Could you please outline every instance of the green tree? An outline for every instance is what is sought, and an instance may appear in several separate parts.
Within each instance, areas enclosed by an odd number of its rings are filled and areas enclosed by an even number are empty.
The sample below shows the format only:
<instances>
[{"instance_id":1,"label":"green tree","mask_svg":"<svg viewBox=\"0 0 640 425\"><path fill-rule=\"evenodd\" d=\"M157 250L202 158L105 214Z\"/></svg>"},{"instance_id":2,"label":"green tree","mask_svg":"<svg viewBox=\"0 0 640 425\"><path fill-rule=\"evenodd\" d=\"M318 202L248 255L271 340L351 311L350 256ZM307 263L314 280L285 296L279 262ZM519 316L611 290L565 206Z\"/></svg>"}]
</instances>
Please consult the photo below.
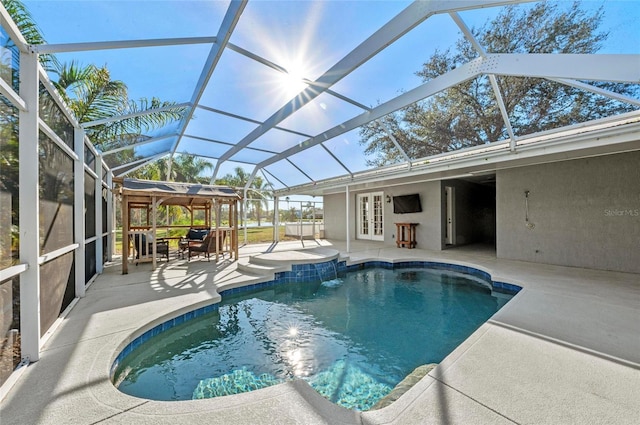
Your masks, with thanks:
<instances>
[{"instance_id":1,"label":"green tree","mask_svg":"<svg viewBox=\"0 0 640 425\"><path fill-rule=\"evenodd\" d=\"M295 222L299 220L298 212L295 207L289 207L289 208L282 212L282 220L285 222Z\"/></svg>"},{"instance_id":2,"label":"green tree","mask_svg":"<svg viewBox=\"0 0 640 425\"><path fill-rule=\"evenodd\" d=\"M369 165L380 166L402 161L403 157L395 147L385 129L389 129L410 158L416 158L497 141L508 137L505 125L496 102L489 78L483 76L463 83L362 127L360 131L361 143L369 157ZM597 52L609 34L597 30L604 16L601 8L590 14L580 8L580 3L575 2L566 10L559 10L563 4L542 2L529 7L507 6L494 20L471 32L488 53L576 53L589 54ZM498 76L497 81L515 134L528 134L634 110L634 106L545 79ZM456 43L454 51L436 51L416 74L427 82L478 57L478 53L467 39L463 38ZM595 82L595 86L615 92L630 95L638 92L638 87L619 83Z\"/></svg>"},{"instance_id":3,"label":"green tree","mask_svg":"<svg viewBox=\"0 0 640 425\"><path fill-rule=\"evenodd\" d=\"M172 178L178 181L200 183L205 183L208 179L200 175L205 172L213 169L213 165L209 162L201 158L191 155L175 155L172 161Z\"/></svg>"},{"instance_id":4,"label":"green tree","mask_svg":"<svg viewBox=\"0 0 640 425\"><path fill-rule=\"evenodd\" d=\"M187 108L182 107L170 108L176 103L164 101L154 97L150 99L142 98L137 101L129 99L127 86L123 81L111 79L110 71L104 66L100 67L92 64L83 66L76 62L60 63L54 55L40 55L40 62L52 77L52 82L78 122L83 123L145 112L146 114L115 120L87 128L86 132L93 144L103 151L132 144L149 138L143 134L161 127L171 122L182 118ZM17 0L1 0L4 6L29 44L45 44L45 38L24 4ZM111 158L111 164L122 163L137 159L133 152L121 151ZM53 101L49 96L42 96L40 108L46 110L54 108ZM152 112L159 108L169 108L156 112Z\"/></svg>"},{"instance_id":5,"label":"green tree","mask_svg":"<svg viewBox=\"0 0 640 425\"><path fill-rule=\"evenodd\" d=\"M218 179L216 179L216 184L222 185L226 185L237 189L244 188L249 179L250 174L245 171L242 167L236 167L233 174L229 173Z\"/></svg>"},{"instance_id":6,"label":"green tree","mask_svg":"<svg viewBox=\"0 0 640 425\"><path fill-rule=\"evenodd\" d=\"M251 185L250 191L254 193L258 198L251 201L253 207L256 214L256 218L259 226L261 225L262 209L263 204L268 211L268 203L272 196L271 195L270 190L272 189L272 185L261 178L262 177L256 176Z\"/></svg>"},{"instance_id":7,"label":"green tree","mask_svg":"<svg viewBox=\"0 0 640 425\"><path fill-rule=\"evenodd\" d=\"M86 128L86 132L92 142L103 151L131 144L137 142L146 132L163 126L182 117L185 111L185 107L178 107L157 112L151 112L157 109L173 106L176 102L164 102L155 97L151 99L142 98L137 101L130 100L128 96L128 88L123 81L111 79L110 70L105 66L99 67L92 64L84 66L72 61L57 66L53 72L59 77L53 83L65 102L73 112L79 123L85 123L100 120L106 120L120 116L145 112L150 112L145 114L107 122Z\"/></svg>"},{"instance_id":8,"label":"green tree","mask_svg":"<svg viewBox=\"0 0 640 425\"><path fill-rule=\"evenodd\" d=\"M271 184L263 180L261 176L256 176L248 189L249 205L251 205L255 214L259 226L261 225L262 211L263 204L268 210L268 203L272 196L271 192L272 188ZM216 184L226 185L236 188L236 190L243 190L249 179L250 175L241 167L236 167L234 170L234 174L228 174L216 180Z\"/></svg>"},{"instance_id":9,"label":"green tree","mask_svg":"<svg viewBox=\"0 0 640 425\"><path fill-rule=\"evenodd\" d=\"M20 1L16 0L2 0L2 4L9 14L28 44L43 44L45 41L42 32L33 19L31 14L27 7ZM40 55L39 59L45 70L51 70L55 67L56 59L54 55Z\"/></svg>"},{"instance_id":10,"label":"green tree","mask_svg":"<svg viewBox=\"0 0 640 425\"><path fill-rule=\"evenodd\" d=\"M161 181L174 181L205 184L209 180L201 176L202 173L213 168L213 165L209 162L200 158L189 155L181 155L177 154L171 162L171 176L168 175L169 165L169 158L165 157L161 158L130 174L132 177L150 180ZM165 224L176 223L184 219L188 215L182 207L176 206L160 207L159 217L163 217Z\"/></svg>"},{"instance_id":11,"label":"green tree","mask_svg":"<svg viewBox=\"0 0 640 425\"><path fill-rule=\"evenodd\" d=\"M169 157L163 157L142 168L135 173L135 177L151 180L188 182L204 184L209 180L201 175L201 174L208 170L212 170L213 166L210 162L192 155L184 155L176 154L170 162Z\"/></svg>"}]
</instances>

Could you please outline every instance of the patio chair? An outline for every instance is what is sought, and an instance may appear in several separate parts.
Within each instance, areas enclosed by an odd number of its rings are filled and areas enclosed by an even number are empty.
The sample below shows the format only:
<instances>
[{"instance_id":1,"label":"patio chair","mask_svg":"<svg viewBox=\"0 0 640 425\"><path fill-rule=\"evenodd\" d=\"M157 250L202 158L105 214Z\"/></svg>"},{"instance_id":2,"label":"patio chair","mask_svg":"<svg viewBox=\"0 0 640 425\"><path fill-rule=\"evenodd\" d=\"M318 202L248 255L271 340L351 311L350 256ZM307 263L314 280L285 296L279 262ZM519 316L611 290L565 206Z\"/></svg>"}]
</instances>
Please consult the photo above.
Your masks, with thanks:
<instances>
[{"instance_id":1,"label":"patio chair","mask_svg":"<svg viewBox=\"0 0 640 425\"><path fill-rule=\"evenodd\" d=\"M210 253L216 253L218 245L221 249L224 245L224 243L226 236L226 232L221 232L219 239L218 237L218 242L216 244L215 231L210 231L206 236L202 242L198 242L190 241L187 248L187 256L188 262L192 255L198 255L202 253L206 255L208 261L210 261ZM224 253L221 252L221 254L224 259Z\"/></svg>"},{"instance_id":2,"label":"patio chair","mask_svg":"<svg viewBox=\"0 0 640 425\"><path fill-rule=\"evenodd\" d=\"M190 228L186 235L183 237L181 237L178 243L179 249L178 253L180 257L184 259L184 256L187 251L189 246L192 245L202 243L207 235L210 233L210 229L206 229Z\"/></svg>"},{"instance_id":3,"label":"patio chair","mask_svg":"<svg viewBox=\"0 0 640 425\"><path fill-rule=\"evenodd\" d=\"M199 240L199 241L203 241L206 236L210 233L210 229L204 229L190 228L187 234L184 238L190 241Z\"/></svg>"},{"instance_id":4,"label":"patio chair","mask_svg":"<svg viewBox=\"0 0 640 425\"><path fill-rule=\"evenodd\" d=\"M139 260L141 256L145 257L145 256L153 254L153 242L147 242L146 235L137 233L133 235L133 242L135 253L135 259ZM167 258L167 263L169 260L169 249L168 242L162 239L158 239L156 243L157 251L157 255L161 258L163 256ZM137 266L137 260L136 263Z\"/></svg>"}]
</instances>

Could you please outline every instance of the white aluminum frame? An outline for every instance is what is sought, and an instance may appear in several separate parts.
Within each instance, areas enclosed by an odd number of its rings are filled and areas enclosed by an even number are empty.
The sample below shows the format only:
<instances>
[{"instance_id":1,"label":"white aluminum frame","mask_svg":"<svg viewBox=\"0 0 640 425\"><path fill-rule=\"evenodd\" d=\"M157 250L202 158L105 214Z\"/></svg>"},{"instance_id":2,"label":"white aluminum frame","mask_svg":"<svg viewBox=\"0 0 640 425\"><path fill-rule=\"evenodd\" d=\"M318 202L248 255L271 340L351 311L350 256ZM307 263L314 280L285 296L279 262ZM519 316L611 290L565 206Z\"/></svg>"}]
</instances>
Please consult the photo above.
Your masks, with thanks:
<instances>
[{"instance_id":1,"label":"white aluminum frame","mask_svg":"<svg viewBox=\"0 0 640 425\"><path fill-rule=\"evenodd\" d=\"M229 161L240 149L253 149L250 144L270 129L277 129L306 137L306 148L320 144L349 176L355 175L323 142L367 123L468 79L483 75L488 75L510 142L510 149L515 152L517 139L507 115L506 108L497 84L496 75L513 75L545 78L635 105L640 105L640 100L596 88L577 80L601 80L638 83L636 68L640 55L498 55L487 53L473 35L457 12L468 10L532 2L534 0L505 0L499 1L465 0L415 1L340 60L315 81L303 79L307 87L268 118L262 121L201 105L200 100L224 50L228 49L281 73L287 73L286 68L229 41L247 2L234 0L230 3L216 36L76 43L29 46L23 43L22 48L39 53L47 53L113 49L123 49L179 45L213 44L190 101L173 106L82 124L86 127L179 107L189 108L180 124L180 131L176 134L177 138L168 152L170 168L174 155L180 153L179 146L185 136L229 145L229 149L217 157L207 156L216 160L211 180L213 184L223 162ZM370 108L330 89L333 85L425 20L436 14L448 14L479 53L480 58L465 65L467 76L455 70L437 78L440 82L449 81L439 89L434 85L410 92L417 94L422 90L422 95L414 97L402 95L385 102L386 108ZM311 135L277 126L278 124L322 93L326 93L362 109L364 113L319 134ZM191 136L184 133L196 107L257 124L256 128L236 143L214 141L205 137ZM260 162L236 161L241 163L255 165L250 180L255 177L257 170L286 158L313 184L314 181L303 167L296 164L290 157L303 150L298 145L279 153L261 150L272 157ZM387 127L387 135L403 157L408 168L412 167L412 161ZM0 85L0 90L12 95L10 88ZM121 147L104 153L111 154L129 147ZM161 156L146 158L145 165ZM336 127L342 127L344 131L336 131Z\"/></svg>"},{"instance_id":2,"label":"white aluminum frame","mask_svg":"<svg viewBox=\"0 0 640 425\"><path fill-rule=\"evenodd\" d=\"M39 62L38 54L29 49L24 39L8 16L4 8L0 6L0 17L3 26L20 51L20 95L4 80L0 80L0 91L19 112L19 195L20 263L0 270L0 280L4 281L20 275L20 315L22 364L38 361L40 357L40 348L44 340L40 323L40 265L74 251L76 291L76 297L84 296L85 283L84 268L84 188L84 148L86 139L82 130L52 84ZM74 243L40 255L39 196L39 134L40 130L72 159L74 172ZM44 86L74 129L74 149L70 148L39 116L40 84ZM102 189L102 158L89 142L88 147L96 157L98 173L88 170L96 177L96 182ZM101 242L96 250L96 262L98 270L102 269ZM96 210L96 221L102 234L101 205ZM98 234L93 239L100 242L104 236ZM112 173L105 164L108 178Z\"/></svg>"},{"instance_id":3,"label":"white aluminum frame","mask_svg":"<svg viewBox=\"0 0 640 425\"><path fill-rule=\"evenodd\" d=\"M534 0L505 0L501 1L463 0L415 1L316 79L303 81L307 86L300 94L283 105L267 119L262 121L201 105L200 101L222 55L226 48L280 72L288 72L285 68L229 41L247 3L234 0L230 4L216 36L166 39L95 42L29 46L4 8L0 6L0 22L20 51L20 89L18 94L7 81L0 81L0 91L19 112L19 150L20 264L0 270L0 281L19 275L21 283L21 331L23 356L29 361L38 361L40 353L41 335L39 308L40 265L73 251L75 263L76 296L83 297L86 289L84 264L86 244L96 241L97 273L102 271L102 238L107 238L109 260L113 246L114 205L112 193L107 198L107 233L102 230L102 191L105 186L110 190L115 172L126 169L125 175L167 155L173 158L184 136L230 146L217 160L213 174L214 180L222 163L231 160L241 149L249 149L273 155L266 160L255 163L250 182L260 170L267 182L278 180L286 189L274 192L276 198L285 191L345 190L346 217L353 215L351 195L359 184L411 176L427 181L445 170L477 167L470 174L483 172L481 164L502 161L496 167L509 168L517 150L518 158L532 158L544 151L549 155L575 151L586 152L620 144L629 149L639 149L640 112L528 136L515 138L495 76L511 76L543 78L640 107L640 100L591 86L584 81L606 81L638 84L640 55L534 54L495 54L484 51L457 12L464 10L528 2ZM39 54L107 49L122 49L189 44L212 44L211 49L190 100L179 104L78 125L37 60ZM410 159L387 127L386 132L405 160L403 164L357 173L350 170L324 143L329 140L463 82L483 75L489 78L509 136L507 140L488 145L421 159ZM433 14L449 14L478 52L480 57L430 81L372 108L333 91L331 87ZM40 256L38 148L39 130L44 133L74 160L74 242L69 245ZM189 108L180 124L178 133L162 136L100 153L87 141L84 129L95 125L178 108ZM361 109L361 113L325 131L314 135L281 127L280 123L324 92ZM185 133L196 107L259 125L237 143L224 142ZM315 182L304 169L292 161L291 156L317 145L321 147L346 171L346 175ZM39 83L47 89L75 130L73 150L38 116ZM104 156L171 137L178 137L170 150L110 169L104 161ZM305 142L279 153L249 145L272 128L305 137ZM84 234L84 170L96 177L96 235L89 238ZM265 167L285 159L312 183L289 187ZM84 163L85 143L96 157L96 170L90 170ZM346 246L349 253L352 229L348 219L346 225ZM594 136L589 141L583 137L586 132Z\"/></svg>"},{"instance_id":4,"label":"white aluminum frame","mask_svg":"<svg viewBox=\"0 0 640 425\"><path fill-rule=\"evenodd\" d=\"M19 113L19 177L20 181L19 194L20 254L20 262L26 265L27 269L20 276L20 320L21 348L22 358L30 362L40 360L40 278L39 255L40 251L39 218L39 189L38 114L39 88L38 58L36 54L20 52L20 92L27 108Z\"/></svg>"}]
</instances>

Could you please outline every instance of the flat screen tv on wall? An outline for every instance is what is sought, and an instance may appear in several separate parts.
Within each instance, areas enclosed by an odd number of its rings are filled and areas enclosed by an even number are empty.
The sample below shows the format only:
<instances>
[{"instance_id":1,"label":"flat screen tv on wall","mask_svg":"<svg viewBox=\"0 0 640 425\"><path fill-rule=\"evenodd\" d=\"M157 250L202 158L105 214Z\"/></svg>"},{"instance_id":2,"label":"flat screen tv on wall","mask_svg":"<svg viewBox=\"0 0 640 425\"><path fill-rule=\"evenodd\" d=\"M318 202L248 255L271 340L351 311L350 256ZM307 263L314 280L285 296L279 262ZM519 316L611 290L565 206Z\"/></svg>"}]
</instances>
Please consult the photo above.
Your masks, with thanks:
<instances>
[{"instance_id":1,"label":"flat screen tv on wall","mask_svg":"<svg viewBox=\"0 0 640 425\"><path fill-rule=\"evenodd\" d=\"M422 212L422 209L419 194L409 194L411 195L394 196L393 200L394 214L400 214Z\"/></svg>"}]
</instances>

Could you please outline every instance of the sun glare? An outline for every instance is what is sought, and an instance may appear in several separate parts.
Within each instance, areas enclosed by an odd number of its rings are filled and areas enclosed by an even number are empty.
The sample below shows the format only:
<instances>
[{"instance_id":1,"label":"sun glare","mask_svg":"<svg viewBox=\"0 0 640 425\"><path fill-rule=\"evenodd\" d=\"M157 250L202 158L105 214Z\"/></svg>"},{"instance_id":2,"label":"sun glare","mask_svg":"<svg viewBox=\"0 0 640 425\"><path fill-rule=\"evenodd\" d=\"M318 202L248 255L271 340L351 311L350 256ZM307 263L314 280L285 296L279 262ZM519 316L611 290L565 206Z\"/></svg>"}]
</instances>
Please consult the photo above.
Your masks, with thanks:
<instances>
[{"instance_id":1,"label":"sun glare","mask_svg":"<svg viewBox=\"0 0 640 425\"><path fill-rule=\"evenodd\" d=\"M304 83L305 75L303 66L300 64L292 64L284 68L289 72L280 74L279 83L282 89L288 97L294 96L306 88L307 84Z\"/></svg>"}]
</instances>

